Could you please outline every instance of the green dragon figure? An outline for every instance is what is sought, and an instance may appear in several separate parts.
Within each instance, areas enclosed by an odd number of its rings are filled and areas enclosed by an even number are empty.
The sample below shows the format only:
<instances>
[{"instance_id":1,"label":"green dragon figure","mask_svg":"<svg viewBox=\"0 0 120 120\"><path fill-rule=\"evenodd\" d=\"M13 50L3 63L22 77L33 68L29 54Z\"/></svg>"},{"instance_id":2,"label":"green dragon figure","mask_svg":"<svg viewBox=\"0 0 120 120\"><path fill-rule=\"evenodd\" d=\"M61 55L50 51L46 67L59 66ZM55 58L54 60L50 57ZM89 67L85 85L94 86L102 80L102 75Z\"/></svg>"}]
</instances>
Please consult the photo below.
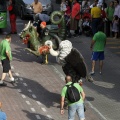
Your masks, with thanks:
<instances>
[{"instance_id":1,"label":"green dragon figure","mask_svg":"<svg viewBox=\"0 0 120 120\"><path fill-rule=\"evenodd\" d=\"M54 25L58 25L59 23L60 28L56 29L52 29L52 25L50 26L49 24L48 27L49 30L45 37L41 40L38 40L41 38L39 38L36 30L32 23L29 20L29 22L22 31L19 35L22 40L23 38L23 42L28 45L28 48L25 49L27 50L33 54L37 56L44 55L42 56L46 56L45 63L46 64L48 63L47 54L49 54L49 46L44 45L44 44L47 40L51 40L53 44L53 48L54 50L58 49L59 45L59 43L60 41L65 39L66 37L66 27L65 23L64 14L62 12L58 11L54 11L51 15L51 21ZM59 18L58 20L54 20L54 19L57 15Z\"/></svg>"}]
</instances>

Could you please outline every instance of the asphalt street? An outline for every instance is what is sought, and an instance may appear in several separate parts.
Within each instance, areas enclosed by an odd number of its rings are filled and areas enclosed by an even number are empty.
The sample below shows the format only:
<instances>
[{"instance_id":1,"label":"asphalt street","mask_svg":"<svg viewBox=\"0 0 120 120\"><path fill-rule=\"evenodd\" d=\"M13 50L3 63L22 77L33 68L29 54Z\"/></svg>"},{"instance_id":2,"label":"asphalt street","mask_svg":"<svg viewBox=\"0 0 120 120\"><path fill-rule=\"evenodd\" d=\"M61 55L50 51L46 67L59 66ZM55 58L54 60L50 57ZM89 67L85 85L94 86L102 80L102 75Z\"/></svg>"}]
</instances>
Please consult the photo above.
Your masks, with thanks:
<instances>
[{"instance_id":1,"label":"asphalt street","mask_svg":"<svg viewBox=\"0 0 120 120\"><path fill-rule=\"evenodd\" d=\"M49 55L49 65L40 65L41 58L35 56L24 50L27 47L22 42L18 35L12 35L12 42L11 44L13 56L13 60L11 64L12 66L12 71L15 78L17 82L13 85L9 83L9 79L7 76L5 82L9 85L6 87L0 87L0 100L3 104L3 111L5 111L9 120L40 120L38 119L45 120L49 119L54 120L67 120L67 107L63 116L60 115L60 94L61 90L64 85L64 74L60 66L56 62L56 58ZM120 120L120 98L119 93L120 89L119 84L120 86L120 63L119 65L120 57L120 39L116 39L108 38L106 47L105 52L105 59L104 63L103 72L101 76L99 73L98 62L96 65L95 74L93 77L95 81L92 83L88 82L83 79L83 87L86 94L86 99L85 103L87 111L85 112L86 116L86 120ZM74 38L69 39L72 43L74 47L78 49L82 54L85 60L88 67L88 71L91 72L91 58L90 43L92 38L81 35L80 37ZM25 24L28 22L29 18L23 21L18 16L17 21L17 26L18 34L23 29ZM8 20L8 25L7 29L4 29L3 32L10 32L9 18ZM56 9L58 9L60 5L55 4L55 0L52 0ZM4 35L0 34L0 40L4 39ZM2 66L0 69L0 74L2 74ZM75 119L77 120L77 115Z\"/></svg>"}]
</instances>

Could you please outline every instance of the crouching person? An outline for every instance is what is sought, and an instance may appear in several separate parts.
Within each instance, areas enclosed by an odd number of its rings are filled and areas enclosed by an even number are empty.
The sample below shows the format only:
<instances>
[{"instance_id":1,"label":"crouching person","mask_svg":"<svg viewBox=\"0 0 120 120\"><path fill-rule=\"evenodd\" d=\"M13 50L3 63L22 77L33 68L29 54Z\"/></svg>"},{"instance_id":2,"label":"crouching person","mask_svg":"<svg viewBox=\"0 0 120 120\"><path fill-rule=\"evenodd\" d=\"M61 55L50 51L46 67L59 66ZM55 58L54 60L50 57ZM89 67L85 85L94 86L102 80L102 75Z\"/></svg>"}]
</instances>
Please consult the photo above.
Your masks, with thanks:
<instances>
[{"instance_id":1,"label":"crouching person","mask_svg":"<svg viewBox=\"0 0 120 120\"><path fill-rule=\"evenodd\" d=\"M72 83L72 79L71 76L66 76L65 80L66 84L63 88L61 94L61 105L60 110L61 114L64 114L64 102L66 97L68 101L68 120L74 120L75 115L76 111L80 120L85 120L84 108L84 104L85 94L82 88L79 84L80 83Z\"/></svg>"}]
</instances>

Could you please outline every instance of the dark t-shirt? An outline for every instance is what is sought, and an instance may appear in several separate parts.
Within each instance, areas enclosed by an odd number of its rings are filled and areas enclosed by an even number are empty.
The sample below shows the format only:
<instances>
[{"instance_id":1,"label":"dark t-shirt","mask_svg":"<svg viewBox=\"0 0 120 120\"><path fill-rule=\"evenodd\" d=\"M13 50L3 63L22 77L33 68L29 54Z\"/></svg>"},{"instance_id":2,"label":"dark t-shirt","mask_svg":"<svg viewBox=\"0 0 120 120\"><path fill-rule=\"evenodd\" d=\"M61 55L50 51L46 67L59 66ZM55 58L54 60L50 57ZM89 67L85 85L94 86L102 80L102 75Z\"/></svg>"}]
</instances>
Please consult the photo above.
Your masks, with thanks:
<instances>
[{"instance_id":1,"label":"dark t-shirt","mask_svg":"<svg viewBox=\"0 0 120 120\"><path fill-rule=\"evenodd\" d=\"M45 27L44 29L40 28L40 37L41 39L47 35L48 35L49 30L47 30L49 29Z\"/></svg>"}]
</instances>

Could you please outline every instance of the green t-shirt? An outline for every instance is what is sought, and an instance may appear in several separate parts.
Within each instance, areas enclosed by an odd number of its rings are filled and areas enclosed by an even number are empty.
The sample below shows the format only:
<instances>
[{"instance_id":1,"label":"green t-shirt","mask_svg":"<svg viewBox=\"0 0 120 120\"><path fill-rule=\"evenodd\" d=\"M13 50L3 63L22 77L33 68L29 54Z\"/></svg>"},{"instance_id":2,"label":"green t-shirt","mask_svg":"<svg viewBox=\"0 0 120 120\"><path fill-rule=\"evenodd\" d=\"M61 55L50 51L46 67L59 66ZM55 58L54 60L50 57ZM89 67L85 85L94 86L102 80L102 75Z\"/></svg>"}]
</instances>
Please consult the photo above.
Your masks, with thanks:
<instances>
[{"instance_id":1,"label":"green t-shirt","mask_svg":"<svg viewBox=\"0 0 120 120\"><path fill-rule=\"evenodd\" d=\"M3 60L7 58L6 51L8 51L10 56L10 60L12 60L12 57L10 43L6 40L5 39L1 41L0 44L0 59Z\"/></svg>"},{"instance_id":2,"label":"green t-shirt","mask_svg":"<svg viewBox=\"0 0 120 120\"><path fill-rule=\"evenodd\" d=\"M95 42L93 47L93 51L96 52L100 52L104 51L105 46L106 42L106 36L103 32L99 31L94 35L93 39Z\"/></svg>"},{"instance_id":3,"label":"green t-shirt","mask_svg":"<svg viewBox=\"0 0 120 120\"><path fill-rule=\"evenodd\" d=\"M83 90L81 86L77 83L74 83L74 86L78 89L79 93L81 93ZM64 97L66 96L67 87L65 86L64 86L61 93L61 96ZM73 105L71 104L79 103L77 102L83 103L83 100L81 94L80 94L81 98L80 96L80 100L74 103L70 103L69 99L68 102L68 106ZM69 85L73 82L69 82L65 85Z\"/></svg>"},{"instance_id":4,"label":"green t-shirt","mask_svg":"<svg viewBox=\"0 0 120 120\"><path fill-rule=\"evenodd\" d=\"M106 14L109 20L112 21L113 20L114 12L114 8L112 7L107 7L106 12Z\"/></svg>"}]
</instances>

